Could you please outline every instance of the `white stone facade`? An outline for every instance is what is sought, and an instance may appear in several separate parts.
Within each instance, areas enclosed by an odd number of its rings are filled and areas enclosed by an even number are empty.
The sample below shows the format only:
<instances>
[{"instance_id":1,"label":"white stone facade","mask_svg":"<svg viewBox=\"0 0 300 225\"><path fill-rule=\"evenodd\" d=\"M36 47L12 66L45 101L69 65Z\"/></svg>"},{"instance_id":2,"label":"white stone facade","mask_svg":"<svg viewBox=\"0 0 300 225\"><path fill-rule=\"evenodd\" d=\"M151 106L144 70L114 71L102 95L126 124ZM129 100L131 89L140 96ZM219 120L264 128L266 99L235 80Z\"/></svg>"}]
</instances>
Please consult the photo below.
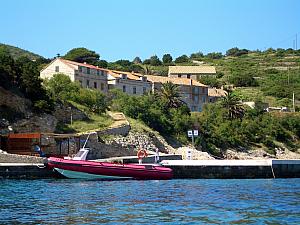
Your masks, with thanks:
<instances>
[{"instance_id":1,"label":"white stone facade","mask_svg":"<svg viewBox=\"0 0 300 225\"><path fill-rule=\"evenodd\" d=\"M71 81L76 81L80 83L81 87L95 89L107 94L108 88L107 70L91 65L83 63L79 63L58 58L53 61L40 72L40 76L44 79L50 79L55 74L62 73L70 77Z\"/></svg>"}]
</instances>

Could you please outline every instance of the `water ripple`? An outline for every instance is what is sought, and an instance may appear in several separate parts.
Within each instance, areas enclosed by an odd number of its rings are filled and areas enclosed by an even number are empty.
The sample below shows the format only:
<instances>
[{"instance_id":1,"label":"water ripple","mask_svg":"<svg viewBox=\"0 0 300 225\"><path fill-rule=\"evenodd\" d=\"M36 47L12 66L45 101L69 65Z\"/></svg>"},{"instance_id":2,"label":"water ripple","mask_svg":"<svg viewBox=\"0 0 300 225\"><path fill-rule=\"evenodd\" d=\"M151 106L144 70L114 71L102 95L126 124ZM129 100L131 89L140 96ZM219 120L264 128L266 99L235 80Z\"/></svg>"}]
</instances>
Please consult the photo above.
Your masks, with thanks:
<instances>
[{"instance_id":1,"label":"water ripple","mask_svg":"<svg viewBox=\"0 0 300 225\"><path fill-rule=\"evenodd\" d=\"M221 223L242 224L300 224L300 179L287 179L231 180L181 180L159 181L91 181L69 180L56 180L0 180L0 224L22 223L39 224L117 224L121 223L128 224L215 224Z\"/></svg>"}]
</instances>

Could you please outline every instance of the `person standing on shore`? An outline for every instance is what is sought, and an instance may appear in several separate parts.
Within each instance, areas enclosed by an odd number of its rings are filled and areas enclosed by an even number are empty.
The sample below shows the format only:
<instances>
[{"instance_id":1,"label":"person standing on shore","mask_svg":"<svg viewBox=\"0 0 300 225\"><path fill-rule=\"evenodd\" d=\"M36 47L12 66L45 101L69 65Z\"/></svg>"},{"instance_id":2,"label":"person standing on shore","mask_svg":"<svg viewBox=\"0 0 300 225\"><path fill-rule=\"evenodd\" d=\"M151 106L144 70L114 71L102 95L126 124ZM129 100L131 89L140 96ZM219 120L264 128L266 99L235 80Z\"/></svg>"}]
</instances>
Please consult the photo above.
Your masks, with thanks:
<instances>
[{"instance_id":1,"label":"person standing on shore","mask_svg":"<svg viewBox=\"0 0 300 225\"><path fill-rule=\"evenodd\" d=\"M158 163L159 161L159 150L160 149L156 148L155 155L155 163Z\"/></svg>"}]
</instances>

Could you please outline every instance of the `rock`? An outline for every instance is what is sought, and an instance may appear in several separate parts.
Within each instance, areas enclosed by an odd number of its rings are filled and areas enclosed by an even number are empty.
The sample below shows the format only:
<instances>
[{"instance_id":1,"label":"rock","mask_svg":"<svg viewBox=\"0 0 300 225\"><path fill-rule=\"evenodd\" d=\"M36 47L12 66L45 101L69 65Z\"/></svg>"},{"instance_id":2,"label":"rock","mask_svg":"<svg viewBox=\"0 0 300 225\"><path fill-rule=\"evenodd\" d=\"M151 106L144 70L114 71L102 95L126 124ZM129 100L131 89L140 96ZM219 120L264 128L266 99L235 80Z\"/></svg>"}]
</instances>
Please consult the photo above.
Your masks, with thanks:
<instances>
[{"instance_id":1,"label":"rock","mask_svg":"<svg viewBox=\"0 0 300 225\"><path fill-rule=\"evenodd\" d=\"M43 114L39 115L33 116L27 119L23 119L16 122L17 123L12 124L12 126L15 132L22 133L42 132L46 133L50 133L54 132L57 123L57 119L53 116L49 114Z\"/></svg>"},{"instance_id":2,"label":"rock","mask_svg":"<svg viewBox=\"0 0 300 225\"><path fill-rule=\"evenodd\" d=\"M191 151L192 159L195 160L214 160L215 158L210 155L206 152L203 152L198 150L191 146L184 146L186 147L181 147L177 149L173 152L173 154L177 154L182 155L183 159L187 159L187 152L190 151Z\"/></svg>"},{"instance_id":3,"label":"rock","mask_svg":"<svg viewBox=\"0 0 300 225\"><path fill-rule=\"evenodd\" d=\"M253 159L257 160L264 159L300 159L300 154L297 152L292 152L287 149L288 148L280 147L282 148L277 147L275 150L276 154L272 155L268 153L262 149L252 149L245 151L241 152L234 149L227 149L224 154L224 158L227 159L238 159L242 160Z\"/></svg>"}]
</instances>

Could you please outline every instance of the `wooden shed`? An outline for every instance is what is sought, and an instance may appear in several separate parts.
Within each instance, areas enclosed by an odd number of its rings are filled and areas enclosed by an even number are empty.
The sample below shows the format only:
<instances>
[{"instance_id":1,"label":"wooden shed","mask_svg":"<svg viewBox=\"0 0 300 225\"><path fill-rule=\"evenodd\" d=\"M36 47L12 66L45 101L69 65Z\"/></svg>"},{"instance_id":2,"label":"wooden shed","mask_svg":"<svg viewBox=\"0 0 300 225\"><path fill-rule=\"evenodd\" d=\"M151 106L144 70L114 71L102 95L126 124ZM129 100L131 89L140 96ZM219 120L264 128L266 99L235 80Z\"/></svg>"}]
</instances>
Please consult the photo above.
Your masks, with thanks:
<instances>
[{"instance_id":1,"label":"wooden shed","mask_svg":"<svg viewBox=\"0 0 300 225\"><path fill-rule=\"evenodd\" d=\"M40 145L41 141L41 134L39 133L17 133L15 134L9 134L7 140L6 147L6 151L9 153L13 154L30 155L36 155L36 153L33 148L37 145Z\"/></svg>"}]
</instances>

